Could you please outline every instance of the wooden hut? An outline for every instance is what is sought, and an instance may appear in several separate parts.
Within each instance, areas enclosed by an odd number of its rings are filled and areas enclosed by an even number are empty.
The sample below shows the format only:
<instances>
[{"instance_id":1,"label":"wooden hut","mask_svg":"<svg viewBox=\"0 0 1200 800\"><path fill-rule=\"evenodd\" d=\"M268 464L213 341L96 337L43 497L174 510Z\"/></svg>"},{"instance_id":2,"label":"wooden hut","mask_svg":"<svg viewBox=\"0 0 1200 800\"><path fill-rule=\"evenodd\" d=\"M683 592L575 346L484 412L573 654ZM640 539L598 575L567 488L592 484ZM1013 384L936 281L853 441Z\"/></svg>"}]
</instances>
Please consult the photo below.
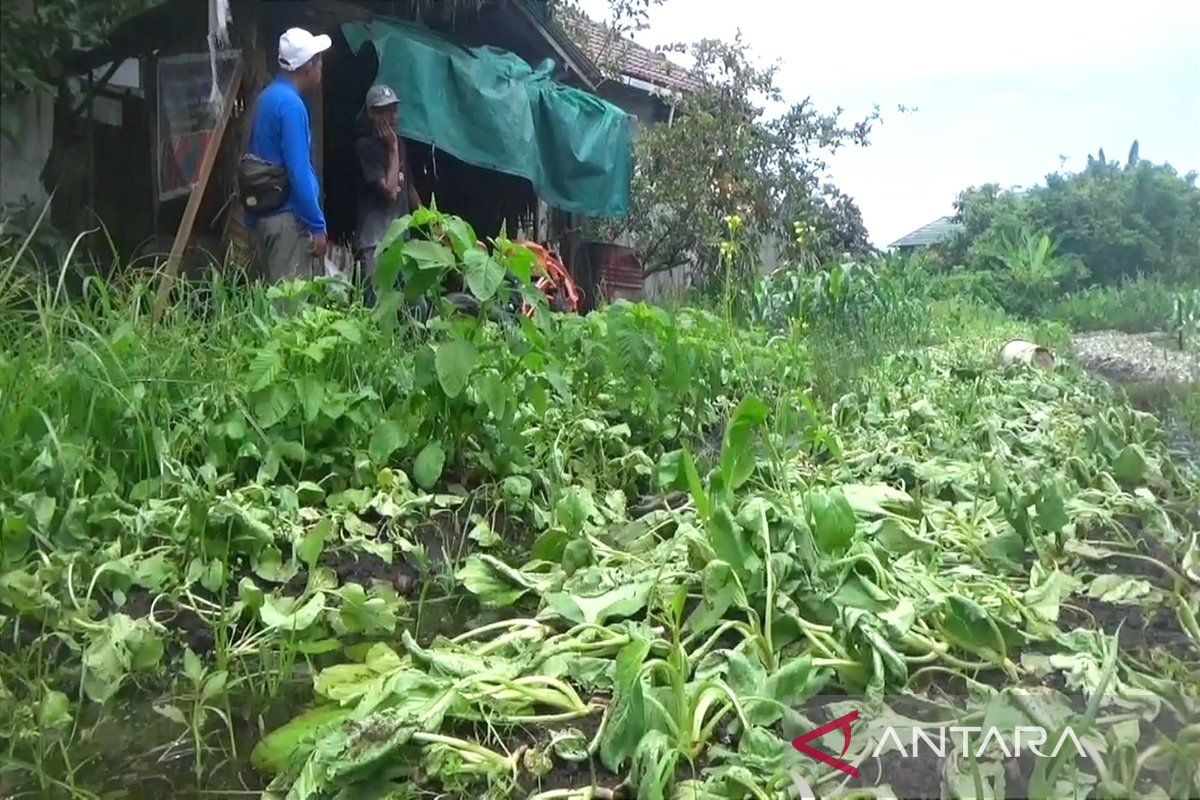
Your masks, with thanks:
<instances>
[{"instance_id":1,"label":"wooden hut","mask_svg":"<svg viewBox=\"0 0 1200 800\"><path fill-rule=\"evenodd\" d=\"M334 46L326 56L323 92L311 102L315 164L320 178L331 237L343 265L352 261L351 245L357 213L353 123L378 66L373 49L352 50L342 32L342 24L385 16L418 23L452 42L468 47L489 46L512 52L533 65L552 58L557 82L592 91L601 77L596 66L551 18L546 0L208 0L169 0L123 23L100 47L71 54L66 63L82 84L84 102L57 108L54 143L43 181L56 188L54 217L64 229L84 229L100 218L122 259L167 252L181 227L193 262L246 258L247 238L234 195L234 168L247 139L247 110L262 87L273 77L278 36L293 25L333 36ZM529 180L462 161L421 142L408 142L417 187L423 196L436 195L439 207L468 219L482 235L494 235L502 226L541 241L553 241L582 222L579 215L558 211L540 199ZM204 86L231 97L228 104L195 102ZM208 141L219 142L202 174Z\"/></svg>"}]
</instances>

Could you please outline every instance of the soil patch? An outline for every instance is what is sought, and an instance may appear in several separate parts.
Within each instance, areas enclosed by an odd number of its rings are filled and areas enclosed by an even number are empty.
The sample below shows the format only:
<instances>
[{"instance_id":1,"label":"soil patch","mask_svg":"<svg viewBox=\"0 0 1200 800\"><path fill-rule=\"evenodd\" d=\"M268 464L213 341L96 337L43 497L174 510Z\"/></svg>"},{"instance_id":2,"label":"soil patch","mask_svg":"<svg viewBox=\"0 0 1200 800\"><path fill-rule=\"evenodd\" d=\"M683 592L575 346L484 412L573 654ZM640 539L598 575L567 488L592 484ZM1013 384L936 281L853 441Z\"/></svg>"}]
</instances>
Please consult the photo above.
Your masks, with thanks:
<instances>
[{"instance_id":1,"label":"soil patch","mask_svg":"<svg viewBox=\"0 0 1200 800\"><path fill-rule=\"evenodd\" d=\"M1071 345L1080 363L1087 369L1116 382L1127 384L1145 383L1187 385L1200 379L1200 354L1180 351L1169 335L1160 333L1132 334L1115 331L1102 331L1074 336Z\"/></svg>"},{"instance_id":2,"label":"soil patch","mask_svg":"<svg viewBox=\"0 0 1200 800\"><path fill-rule=\"evenodd\" d=\"M1142 655L1158 650L1178 655L1186 653L1192 646L1191 640L1181 627L1174 607L1169 604L1160 604L1152 608L1129 604L1117 604L1086 597L1079 597L1070 605L1063 605L1060 626L1066 630L1077 628L1101 631L1108 635L1119 632L1119 646L1123 652Z\"/></svg>"}]
</instances>

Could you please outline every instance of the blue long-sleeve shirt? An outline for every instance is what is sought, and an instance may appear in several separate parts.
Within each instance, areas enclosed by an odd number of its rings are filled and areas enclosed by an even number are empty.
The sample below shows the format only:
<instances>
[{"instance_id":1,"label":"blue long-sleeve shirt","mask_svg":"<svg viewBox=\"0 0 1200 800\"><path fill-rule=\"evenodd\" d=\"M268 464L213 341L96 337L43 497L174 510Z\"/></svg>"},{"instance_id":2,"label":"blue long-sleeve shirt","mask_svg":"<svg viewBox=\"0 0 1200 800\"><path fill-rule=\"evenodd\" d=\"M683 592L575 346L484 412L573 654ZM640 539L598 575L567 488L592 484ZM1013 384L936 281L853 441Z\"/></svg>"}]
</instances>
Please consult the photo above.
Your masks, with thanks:
<instances>
[{"instance_id":1,"label":"blue long-sleeve shirt","mask_svg":"<svg viewBox=\"0 0 1200 800\"><path fill-rule=\"evenodd\" d=\"M303 99L291 81L281 75L260 94L254 109L248 153L269 162L286 168L290 184L290 196L281 210L289 210L314 234L326 233L326 222L320 203L318 180L311 159L311 134L309 113ZM247 221L252 227L257 219L251 215Z\"/></svg>"}]
</instances>

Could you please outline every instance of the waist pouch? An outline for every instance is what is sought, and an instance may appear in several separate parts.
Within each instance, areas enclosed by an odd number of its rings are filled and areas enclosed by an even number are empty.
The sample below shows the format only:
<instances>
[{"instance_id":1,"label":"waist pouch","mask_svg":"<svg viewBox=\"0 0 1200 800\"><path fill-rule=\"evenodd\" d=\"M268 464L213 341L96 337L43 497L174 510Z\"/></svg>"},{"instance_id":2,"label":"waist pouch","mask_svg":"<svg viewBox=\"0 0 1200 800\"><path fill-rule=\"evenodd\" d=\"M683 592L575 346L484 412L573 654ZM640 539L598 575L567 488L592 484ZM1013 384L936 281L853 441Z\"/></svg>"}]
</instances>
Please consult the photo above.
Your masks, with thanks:
<instances>
[{"instance_id":1,"label":"waist pouch","mask_svg":"<svg viewBox=\"0 0 1200 800\"><path fill-rule=\"evenodd\" d=\"M290 183L285 168L271 163L257 157L247 154L240 159L237 171L238 191L244 210L256 214L269 214L279 210L286 202L290 194Z\"/></svg>"}]
</instances>

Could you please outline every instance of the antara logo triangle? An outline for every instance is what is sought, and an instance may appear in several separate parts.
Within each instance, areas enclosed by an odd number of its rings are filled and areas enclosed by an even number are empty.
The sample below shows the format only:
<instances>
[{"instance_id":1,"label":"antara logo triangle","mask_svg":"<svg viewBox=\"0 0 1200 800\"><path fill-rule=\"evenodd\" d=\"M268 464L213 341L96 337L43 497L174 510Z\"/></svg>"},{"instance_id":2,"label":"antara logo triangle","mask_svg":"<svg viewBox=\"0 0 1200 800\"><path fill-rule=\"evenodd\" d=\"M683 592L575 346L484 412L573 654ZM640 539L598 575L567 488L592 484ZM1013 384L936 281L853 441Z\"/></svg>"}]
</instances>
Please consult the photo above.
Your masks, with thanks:
<instances>
[{"instance_id":1,"label":"antara logo triangle","mask_svg":"<svg viewBox=\"0 0 1200 800\"><path fill-rule=\"evenodd\" d=\"M845 755L849 748L851 740L851 724L859 718L859 712L855 710L820 726L794 739L791 744L796 750L816 760L855 778L860 774L857 767L841 759ZM835 757L814 747L809 743L819 739L834 730L841 730L844 736L844 745L839 757Z\"/></svg>"}]
</instances>

